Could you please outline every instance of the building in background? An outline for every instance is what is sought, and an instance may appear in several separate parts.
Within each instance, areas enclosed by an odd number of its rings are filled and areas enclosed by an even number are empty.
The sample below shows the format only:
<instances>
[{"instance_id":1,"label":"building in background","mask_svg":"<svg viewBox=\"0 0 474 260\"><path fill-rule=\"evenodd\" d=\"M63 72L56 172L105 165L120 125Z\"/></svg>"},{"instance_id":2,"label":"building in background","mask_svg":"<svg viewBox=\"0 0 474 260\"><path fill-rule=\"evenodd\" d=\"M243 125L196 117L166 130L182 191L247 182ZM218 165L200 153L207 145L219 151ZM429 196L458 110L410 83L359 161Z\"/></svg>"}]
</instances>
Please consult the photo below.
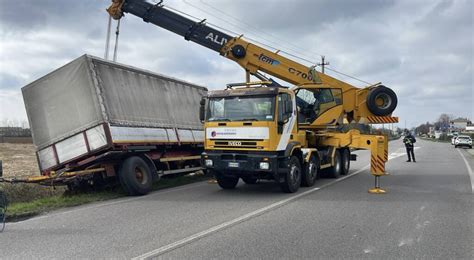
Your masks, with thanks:
<instances>
[{"instance_id":1,"label":"building in background","mask_svg":"<svg viewBox=\"0 0 474 260\"><path fill-rule=\"evenodd\" d=\"M471 124L466 126L466 130L465 131L470 133L474 133L474 124Z\"/></svg>"},{"instance_id":2,"label":"building in background","mask_svg":"<svg viewBox=\"0 0 474 260\"><path fill-rule=\"evenodd\" d=\"M467 126L470 125L472 125L472 122L467 118L460 118L462 117L455 119L450 122L450 132L462 132L467 130Z\"/></svg>"}]
</instances>

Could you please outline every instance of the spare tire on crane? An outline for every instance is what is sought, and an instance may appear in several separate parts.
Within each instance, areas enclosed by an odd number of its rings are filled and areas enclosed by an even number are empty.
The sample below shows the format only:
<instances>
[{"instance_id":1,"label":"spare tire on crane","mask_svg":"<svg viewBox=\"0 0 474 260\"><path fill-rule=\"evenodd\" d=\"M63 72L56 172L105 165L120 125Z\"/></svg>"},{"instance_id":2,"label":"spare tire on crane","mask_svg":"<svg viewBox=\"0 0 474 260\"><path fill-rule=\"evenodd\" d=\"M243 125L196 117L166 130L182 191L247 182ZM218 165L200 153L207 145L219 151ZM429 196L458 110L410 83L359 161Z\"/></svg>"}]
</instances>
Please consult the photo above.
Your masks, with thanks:
<instances>
[{"instance_id":1,"label":"spare tire on crane","mask_svg":"<svg viewBox=\"0 0 474 260\"><path fill-rule=\"evenodd\" d=\"M394 111L397 106L398 99L394 91L388 88L383 85L378 85L380 86L375 87L369 91L366 102L368 108L370 112L377 116L385 116L389 115Z\"/></svg>"}]
</instances>

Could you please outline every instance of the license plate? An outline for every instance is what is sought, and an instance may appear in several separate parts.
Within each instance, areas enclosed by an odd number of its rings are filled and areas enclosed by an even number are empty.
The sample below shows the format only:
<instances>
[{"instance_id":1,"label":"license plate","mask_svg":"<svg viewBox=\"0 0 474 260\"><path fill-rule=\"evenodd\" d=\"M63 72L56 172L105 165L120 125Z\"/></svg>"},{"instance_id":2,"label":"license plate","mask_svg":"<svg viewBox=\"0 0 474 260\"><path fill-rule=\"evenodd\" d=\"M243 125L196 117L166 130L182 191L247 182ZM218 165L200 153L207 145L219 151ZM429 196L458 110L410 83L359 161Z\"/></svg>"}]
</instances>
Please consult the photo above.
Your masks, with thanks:
<instances>
[{"instance_id":1,"label":"license plate","mask_svg":"<svg viewBox=\"0 0 474 260\"><path fill-rule=\"evenodd\" d=\"M229 162L228 166L230 167L237 168L239 167L239 163L237 162Z\"/></svg>"}]
</instances>

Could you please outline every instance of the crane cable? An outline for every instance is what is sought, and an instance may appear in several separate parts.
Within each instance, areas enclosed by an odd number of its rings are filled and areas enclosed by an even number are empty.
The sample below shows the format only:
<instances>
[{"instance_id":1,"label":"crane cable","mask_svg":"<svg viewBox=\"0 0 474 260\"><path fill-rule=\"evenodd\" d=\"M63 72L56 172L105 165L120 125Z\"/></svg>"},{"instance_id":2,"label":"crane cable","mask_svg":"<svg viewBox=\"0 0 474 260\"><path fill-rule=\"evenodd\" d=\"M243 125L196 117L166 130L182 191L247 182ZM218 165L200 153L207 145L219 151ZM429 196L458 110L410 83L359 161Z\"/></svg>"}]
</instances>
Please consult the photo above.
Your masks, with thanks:
<instances>
[{"instance_id":1,"label":"crane cable","mask_svg":"<svg viewBox=\"0 0 474 260\"><path fill-rule=\"evenodd\" d=\"M104 59L108 60L106 59L108 59L109 50L110 40L111 26L112 22L112 18L109 14L108 19L107 31L106 38L105 50Z\"/></svg>"},{"instance_id":2,"label":"crane cable","mask_svg":"<svg viewBox=\"0 0 474 260\"><path fill-rule=\"evenodd\" d=\"M119 19L117 23L116 30L115 35L116 33L115 42L113 58L113 61L116 62L117 58L118 47L120 28L120 23L121 19Z\"/></svg>"},{"instance_id":3,"label":"crane cable","mask_svg":"<svg viewBox=\"0 0 474 260\"><path fill-rule=\"evenodd\" d=\"M287 46L283 46L262 36L256 36L268 42L270 42L279 45L288 49L305 57L305 58L288 52L256 40L249 37L243 37L253 42L275 50L290 56L297 59L307 62L313 66L317 66L317 63L311 60L312 58L301 52L295 50ZM255 29L252 30L262 32L276 39L280 38L274 36L259 29L249 24L244 22L239 19L228 14L210 5L205 3L201 0L200 0L203 4L212 8L212 9L224 14L243 24ZM238 25L234 24L215 15L186 1L187 0L181 0L186 4L198 10L214 17L231 25L243 29ZM369 85L372 85L372 83L366 81L351 75L326 67L326 69L333 72L338 74ZM169 6L166 6L167 8L185 15L191 17L196 20L201 20L201 19L181 11ZM212 25L212 26L225 31L230 32L236 36L240 35L234 32L211 23L207 22L207 24ZM304 50L300 48L295 45L290 44L302 50ZM288 42L280 39L282 41L288 43ZM318 53L312 52L316 55Z\"/></svg>"},{"instance_id":4,"label":"crane cable","mask_svg":"<svg viewBox=\"0 0 474 260\"><path fill-rule=\"evenodd\" d=\"M278 42L282 42L292 47L292 48L287 48L287 49L303 55L308 55L304 52L309 52L315 55L316 56L324 56L321 54L317 53L313 51L306 50L300 47L285 39L279 37L275 35L261 29L238 18L228 13L218 9L209 4L205 3L203 0L199 0L202 4L207 6L215 11L220 13L224 15L227 17L231 18L239 23L240 23L251 29L255 32L257 32L260 34L264 34L278 41ZM291 49L293 48L297 48L295 49ZM297 50L296 49L299 49L299 51Z\"/></svg>"},{"instance_id":5,"label":"crane cable","mask_svg":"<svg viewBox=\"0 0 474 260\"><path fill-rule=\"evenodd\" d=\"M110 59L109 58L110 38L111 36L112 18L113 17L109 15L108 20L107 30L106 37L105 51L104 55L104 59L106 60ZM118 46L120 30L120 23L121 19L118 19L115 32L115 39L113 57L113 61L116 62L118 53Z\"/></svg>"}]
</instances>

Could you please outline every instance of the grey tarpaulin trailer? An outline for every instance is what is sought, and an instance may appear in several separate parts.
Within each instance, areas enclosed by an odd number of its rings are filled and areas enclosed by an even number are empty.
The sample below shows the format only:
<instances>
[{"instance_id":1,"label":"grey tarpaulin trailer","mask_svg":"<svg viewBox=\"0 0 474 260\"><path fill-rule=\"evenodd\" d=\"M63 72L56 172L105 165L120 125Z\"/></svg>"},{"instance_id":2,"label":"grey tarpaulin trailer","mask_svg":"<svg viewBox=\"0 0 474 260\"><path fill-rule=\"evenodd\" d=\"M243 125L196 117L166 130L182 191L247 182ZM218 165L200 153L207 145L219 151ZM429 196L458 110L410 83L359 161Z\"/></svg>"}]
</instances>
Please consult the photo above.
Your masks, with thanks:
<instances>
[{"instance_id":1,"label":"grey tarpaulin trailer","mask_svg":"<svg viewBox=\"0 0 474 260\"><path fill-rule=\"evenodd\" d=\"M171 173L199 170L199 157L204 139L203 127L199 119L200 99L207 94L207 89L184 81L91 56L84 55L22 88L23 96L37 154L40 169L43 176L31 179L41 182L53 180L57 183L68 184L76 183L80 179L93 179L99 175L105 178L118 175L122 185L131 194L143 194L149 191L150 177L155 178L154 174L150 175L146 172Z\"/></svg>"}]
</instances>

